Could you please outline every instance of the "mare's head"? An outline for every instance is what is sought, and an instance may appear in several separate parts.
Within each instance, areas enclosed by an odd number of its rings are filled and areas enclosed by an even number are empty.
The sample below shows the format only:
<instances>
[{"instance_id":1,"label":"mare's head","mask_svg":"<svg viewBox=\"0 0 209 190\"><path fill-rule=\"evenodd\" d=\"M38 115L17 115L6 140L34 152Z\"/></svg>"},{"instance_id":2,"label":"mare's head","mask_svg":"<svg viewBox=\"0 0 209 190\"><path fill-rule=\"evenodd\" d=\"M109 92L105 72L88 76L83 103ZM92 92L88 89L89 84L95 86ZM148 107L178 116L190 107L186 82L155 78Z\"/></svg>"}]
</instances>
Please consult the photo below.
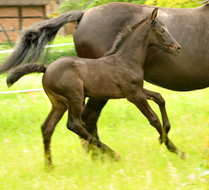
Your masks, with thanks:
<instances>
[{"instance_id":1,"label":"mare's head","mask_svg":"<svg viewBox=\"0 0 209 190\"><path fill-rule=\"evenodd\" d=\"M177 55L180 51L181 50L181 46L179 44L170 33L168 29L164 23L157 19L158 9L159 8L155 8L152 13L148 20L150 22L152 30L151 33L151 45L154 46L155 46L173 55Z\"/></svg>"}]
</instances>

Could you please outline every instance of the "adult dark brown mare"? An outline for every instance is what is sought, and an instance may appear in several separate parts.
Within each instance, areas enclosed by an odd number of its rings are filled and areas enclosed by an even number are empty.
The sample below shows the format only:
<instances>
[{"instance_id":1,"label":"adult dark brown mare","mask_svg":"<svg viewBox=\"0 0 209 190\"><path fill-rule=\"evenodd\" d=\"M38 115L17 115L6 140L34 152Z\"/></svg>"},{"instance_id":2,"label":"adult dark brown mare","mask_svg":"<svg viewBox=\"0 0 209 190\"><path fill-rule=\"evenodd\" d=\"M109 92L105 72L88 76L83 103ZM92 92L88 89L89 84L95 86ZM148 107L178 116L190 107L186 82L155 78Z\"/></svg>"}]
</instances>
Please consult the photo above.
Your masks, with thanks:
<instances>
[{"instance_id":1,"label":"adult dark brown mare","mask_svg":"<svg viewBox=\"0 0 209 190\"><path fill-rule=\"evenodd\" d=\"M132 24L117 37L113 47L107 52L105 57L94 59L90 59L74 57L62 57L51 64L46 68L45 66L36 64L29 64L22 67L17 67L13 72L9 73L7 80L9 86L26 74L36 72L44 72L42 81L44 89L52 104L52 109L42 126L42 132L44 141L46 158L47 164L51 165L50 140L55 127L67 109L68 115L67 128L86 140L100 148L102 152L110 154L116 160L118 155L111 149L86 131L83 126L81 117L83 109L83 104L85 97L91 97L104 100L111 99L126 98L136 106L156 129L160 135L161 142L165 144L169 150L177 154L184 155L184 153L178 150L168 137L157 116L149 105L146 99L146 90L143 89L144 74L143 76L143 66L147 50L151 45L173 55L179 54L180 46L170 34L168 30L164 24L156 18L158 10L156 7L150 16ZM120 44L119 48L115 53L115 47Z\"/></svg>"},{"instance_id":2,"label":"adult dark brown mare","mask_svg":"<svg viewBox=\"0 0 209 190\"><path fill-rule=\"evenodd\" d=\"M158 9L160 13L159 17L167 26L174 37L181 45L183 49L179 56L174 57L154 47L150 48L147 53L144 66L144 77L146 81L168 89L180 91L187 91L209 87L209 77L208 73L209 65L209 56L208 52L209 48L209 4L207 0L205 5L195 8L188 9L162 8ZM141 19L145 13L149 13L153 10L152 6L141 5L126 3L111 3L93 8L83 13L78 11L66 13L56 18L42 22L22 32L19 41L14 51L11 55L0 67L0 73L5 72L11 68L27 61L36 61L39 57L44 46L48 41L52 40L61 26L68 22L75 22L79 23L77 28L74 33L74 40L77 53L79 57L96 58L103 56L105 52L112 47L114 39L121 30L135 21ZM93 98L89 98L82 115L84 126L89 133L99 138L97 132L97 121L101 111L107 100L97 100ZM161 109L164 109L165 103L161 96L157 94L152 94L152 98L160 105ZM170 127L170 124L166 116L163 120L163 124L168 131Z\"/></svg>"}]
</instances>

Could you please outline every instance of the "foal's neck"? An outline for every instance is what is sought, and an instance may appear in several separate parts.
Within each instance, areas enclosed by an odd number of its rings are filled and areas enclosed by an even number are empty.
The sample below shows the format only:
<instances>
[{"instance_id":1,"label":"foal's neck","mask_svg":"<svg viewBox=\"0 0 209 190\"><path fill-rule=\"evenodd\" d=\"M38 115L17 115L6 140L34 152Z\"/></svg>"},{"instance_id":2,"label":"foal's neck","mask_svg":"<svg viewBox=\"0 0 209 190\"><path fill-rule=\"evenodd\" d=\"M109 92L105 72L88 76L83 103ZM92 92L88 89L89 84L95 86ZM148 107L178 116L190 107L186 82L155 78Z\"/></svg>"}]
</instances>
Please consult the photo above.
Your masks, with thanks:
<instances>
[{"instance_id":1,"label":"foal's neck","mask_svg":"<svg viewBox=\"0 0 209 190\"><path fill-rule=\"evenodd\" d=\"M131 63L136 64L142 66L144 62L147 50L150 45L150 37L151 25L147 20L142 23L130 34L126 40L122 45L116 54L117 57L121 57L126 60L127 60Z\"/></svg>"}]
</instances>

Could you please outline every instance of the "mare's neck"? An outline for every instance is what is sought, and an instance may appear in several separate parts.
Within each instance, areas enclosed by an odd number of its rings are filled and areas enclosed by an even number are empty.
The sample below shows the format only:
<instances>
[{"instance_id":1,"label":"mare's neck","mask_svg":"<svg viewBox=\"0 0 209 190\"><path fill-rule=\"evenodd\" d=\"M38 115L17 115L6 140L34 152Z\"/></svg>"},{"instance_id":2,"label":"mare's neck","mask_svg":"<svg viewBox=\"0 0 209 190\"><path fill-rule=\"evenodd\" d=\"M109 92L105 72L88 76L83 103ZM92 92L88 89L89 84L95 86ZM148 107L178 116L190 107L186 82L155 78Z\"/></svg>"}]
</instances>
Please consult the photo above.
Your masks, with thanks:
<instances>
[{"instance_id":1,"label":"mare's neck","mask_svg":"<svg viewBox=\"0 0 209 190\"><path fill-rule=\"evenodd\" d=\"M117 57L122 57L122 59L134 64L141 65L143 65L148 47L150 46L150 35L151 29L150 24L146 21L145 21L139 25L128 37L122 45L116 54Z\"/></svg>"}]
</instances>

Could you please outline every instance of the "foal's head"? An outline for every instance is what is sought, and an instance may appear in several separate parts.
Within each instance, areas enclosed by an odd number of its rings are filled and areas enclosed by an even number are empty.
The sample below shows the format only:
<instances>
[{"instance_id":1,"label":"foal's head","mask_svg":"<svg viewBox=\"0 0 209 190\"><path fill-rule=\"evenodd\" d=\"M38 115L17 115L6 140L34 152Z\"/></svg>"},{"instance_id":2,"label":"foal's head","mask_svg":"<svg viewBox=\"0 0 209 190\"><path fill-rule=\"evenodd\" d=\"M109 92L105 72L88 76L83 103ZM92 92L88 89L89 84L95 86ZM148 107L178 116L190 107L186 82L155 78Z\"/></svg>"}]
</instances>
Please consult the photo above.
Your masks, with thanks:
<instances>
[{"instance_id":1,"label":"foal's head","mask_svg":"<svg viewBox=\"0 0 209 190\"><path fill-rule=\"evenodd\" d=\"M148 20L150 23L152 28L151 35L151 45L155 46L163 50L172 54L172 55L176 55L180 52L181 48L181 47L179 44L173 37L168 30L165 24L164 24L160 21L157 19L158 9L159 8L155 8L152 13Z\"/></svg>"}]
</instances>

